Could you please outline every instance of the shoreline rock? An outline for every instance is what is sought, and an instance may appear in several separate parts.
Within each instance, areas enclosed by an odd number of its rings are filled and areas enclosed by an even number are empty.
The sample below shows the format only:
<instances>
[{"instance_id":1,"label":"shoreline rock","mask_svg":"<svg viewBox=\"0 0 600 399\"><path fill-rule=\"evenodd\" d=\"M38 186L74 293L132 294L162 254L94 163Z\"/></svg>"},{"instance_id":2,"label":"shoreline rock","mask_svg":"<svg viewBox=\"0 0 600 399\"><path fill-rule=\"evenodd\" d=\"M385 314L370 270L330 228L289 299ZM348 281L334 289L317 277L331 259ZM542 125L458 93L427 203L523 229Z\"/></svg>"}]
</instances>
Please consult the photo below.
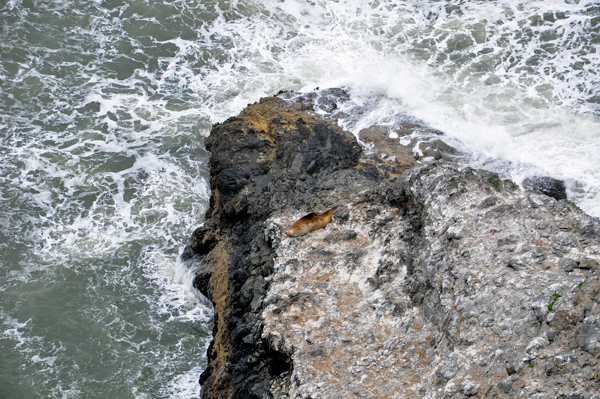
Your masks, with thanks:
<instances>
[{"instance_id":1,"label":"shoreline rock","mask_svg":"<svg viewBox=\"0 0 600 399\"><path fill-rule=\"evenodd\" d=\"M355 138L315 111L335 110L345 93L333 88L330 95L286 93L261 100L213 129L206 143L211 155L211 200L205 223L195 231L181 258L196 270L195 286L215 305L213 340L208 351L209 364L201 378L202 398L373 398L494 396L499 397L599 397L600 282L598 276L600 221L585 214L569 201L525 190L493 173L460 166L460 154L435 137L440 133L432 130L426 141L407 140L403 146L376 127L364 130L359 136L367 146L365 151ZM329 226L294 239L285 235L286 228L307 212L322 212L337 205ZM416 122L397 137L410 135L410 129L428 129Z\"/></svg>"},{"instance_id":2,"label":"shoreline rock","mask_svg":"<svg viewBox=\"0 0 600 399\"><path fill-rule=\"evenodd\" d=\"M555 199L560 200L567 199L566 187L564 182L560 180L548 177L533 176L535 177L528 178L523 181L523 188L542 194L546 195Z\"/></svg>"}]
</instances>

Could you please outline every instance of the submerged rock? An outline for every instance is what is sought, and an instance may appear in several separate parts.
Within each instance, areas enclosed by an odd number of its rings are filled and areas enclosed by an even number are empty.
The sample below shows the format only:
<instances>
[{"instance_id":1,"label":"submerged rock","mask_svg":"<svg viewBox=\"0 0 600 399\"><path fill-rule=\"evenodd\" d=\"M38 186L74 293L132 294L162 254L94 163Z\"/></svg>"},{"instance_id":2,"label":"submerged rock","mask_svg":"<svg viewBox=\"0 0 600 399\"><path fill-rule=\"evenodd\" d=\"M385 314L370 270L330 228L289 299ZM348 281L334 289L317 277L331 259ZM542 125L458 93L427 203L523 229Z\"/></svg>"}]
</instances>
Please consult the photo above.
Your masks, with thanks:
<instances>
[{"instance_id":1,"label":"submerged rock","mask_svg":"<svg viewBox=\"0 0 600 399\"><path fill-rule=\"evenodd\" d=\"M314 113L343 102L343 91L331 103L316 95L292 96L293 102L271 97L250 106L238 116L214 127L206 144L211 153L211 203L204 225L195 232L182 257L197 270L195 284L215 305L213 340L208 352L209 365L201 378L203 398L377 398L494 396L499 397L598 397L600 317L598 266L600 221L583 213L574 204L530 191L522 191L513 182L500 180L496 174L460 166L456 153L445 145L434 145L440 155L425 163L414 157L414 142L389 142L389 135L378 138L369 130L372 145L364 152L353 136ZM323 211L337 205L330 225L297 238L288 237L284 231L303 214Z\"/></svg>"}]
</instances>

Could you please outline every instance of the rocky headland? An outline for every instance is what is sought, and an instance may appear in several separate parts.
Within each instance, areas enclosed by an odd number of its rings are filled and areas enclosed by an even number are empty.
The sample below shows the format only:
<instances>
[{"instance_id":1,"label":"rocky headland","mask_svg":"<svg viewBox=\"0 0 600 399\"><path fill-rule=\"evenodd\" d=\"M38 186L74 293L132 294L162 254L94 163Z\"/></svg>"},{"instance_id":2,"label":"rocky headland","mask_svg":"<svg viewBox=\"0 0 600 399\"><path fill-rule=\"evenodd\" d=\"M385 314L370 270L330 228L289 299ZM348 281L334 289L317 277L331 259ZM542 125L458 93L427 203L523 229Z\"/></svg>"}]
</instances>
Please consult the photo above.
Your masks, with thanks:
<instances>
[{"instance_id":1,"label":"rocky headland","mask_svg":"<svg viewBox=\"0 0 600 399\"><path fill-rule=\"evenodd\" d=\"M285 93L251 104L237 116L214 126L205 146L211 152L210 167L211 200L204 224L195 231L181 258L196 271L195 286L215 305L213 338L208 351L208 367L200 378L202 398L462 398L466 397L535 398L600 398L600 285L598 260L600 256L600 221L585 214L566 198L562 181L535 177L520 186L491 172L465 167L460 153L440 140L440 133L415 120L390 133L385 127L373 126L360 131L359 141L335 123L347 94L339 88L305 94ZM288 237L284 232L291 224L309 212L323 212L335 206L332 224L299 237Z\"/></svg>"}]
</instances>

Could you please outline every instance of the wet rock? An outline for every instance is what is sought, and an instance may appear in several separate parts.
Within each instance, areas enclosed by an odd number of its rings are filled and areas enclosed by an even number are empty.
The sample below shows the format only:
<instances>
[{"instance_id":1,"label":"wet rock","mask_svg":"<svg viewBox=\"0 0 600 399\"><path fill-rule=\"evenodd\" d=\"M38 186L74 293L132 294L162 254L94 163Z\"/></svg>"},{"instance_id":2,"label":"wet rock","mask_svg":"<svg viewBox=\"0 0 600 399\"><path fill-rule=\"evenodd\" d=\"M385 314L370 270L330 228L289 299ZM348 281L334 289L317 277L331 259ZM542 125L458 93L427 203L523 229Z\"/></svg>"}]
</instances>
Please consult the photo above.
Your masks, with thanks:
<instances>
[{"instance_id":1,"label":"wet rock","mask_svg":"<svg viewBox=\"0 0 600 399\"><path fill-rule=\"evenodd\" d=\"M456 160L460 153L455 149L443 141L438 139L433 139L435 140L430 140L420 145L423 149L422 150L422 155L419 154L419 157L427 158L428 157L432 158L436 160L447 160L451 161Z\"/></svg>"},{"instance_id":2,"label":"wet rock","mask_svg":"<svg viewBox=\"0 0 600 399\"><path fill-rule=\"evenodd\" d=\"M541 177L538 176L534 177L528 178L523 181L523 187L530 190L546 195L555 199L560 200L567 199L566 189L564 181L557 179L549 177Z\"/></svg>"}]
</instances>

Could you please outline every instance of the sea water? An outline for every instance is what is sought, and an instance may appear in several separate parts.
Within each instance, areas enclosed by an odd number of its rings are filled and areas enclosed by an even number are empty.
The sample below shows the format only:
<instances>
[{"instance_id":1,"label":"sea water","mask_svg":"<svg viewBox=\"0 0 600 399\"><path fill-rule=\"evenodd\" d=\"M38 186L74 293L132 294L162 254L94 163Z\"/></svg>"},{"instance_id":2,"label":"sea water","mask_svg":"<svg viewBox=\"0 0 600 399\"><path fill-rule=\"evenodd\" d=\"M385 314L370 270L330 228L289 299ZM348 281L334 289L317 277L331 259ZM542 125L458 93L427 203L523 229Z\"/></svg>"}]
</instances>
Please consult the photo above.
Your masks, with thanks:
<instances>
[{"instance_id":1,"label":"sea water","mask_svg":"<svg viewBox=\"0 0 600 399\"><path fill-rule=\"evenodd\" d=\"M203 145L212 125L238 113L246 105L283 90L309 91L316 88L345 87L360 113L340 123L355 134L370 124L389 126L391 138L400 115L410 115L447 134L444 139L464 151L473 166L491 169L518 182L531 175L546 175L566 180L569 197L588 213L600 217L600 55L600 6L591 0L493 1L219 0L113 0L0 0L0 354L0 397L197 398L199 376L206 364L206 351L212 327L210 307L191 286L192 275L177 259L192 231L202 222L209 198L207 154Z\"/></svg>"}]
</instances>

